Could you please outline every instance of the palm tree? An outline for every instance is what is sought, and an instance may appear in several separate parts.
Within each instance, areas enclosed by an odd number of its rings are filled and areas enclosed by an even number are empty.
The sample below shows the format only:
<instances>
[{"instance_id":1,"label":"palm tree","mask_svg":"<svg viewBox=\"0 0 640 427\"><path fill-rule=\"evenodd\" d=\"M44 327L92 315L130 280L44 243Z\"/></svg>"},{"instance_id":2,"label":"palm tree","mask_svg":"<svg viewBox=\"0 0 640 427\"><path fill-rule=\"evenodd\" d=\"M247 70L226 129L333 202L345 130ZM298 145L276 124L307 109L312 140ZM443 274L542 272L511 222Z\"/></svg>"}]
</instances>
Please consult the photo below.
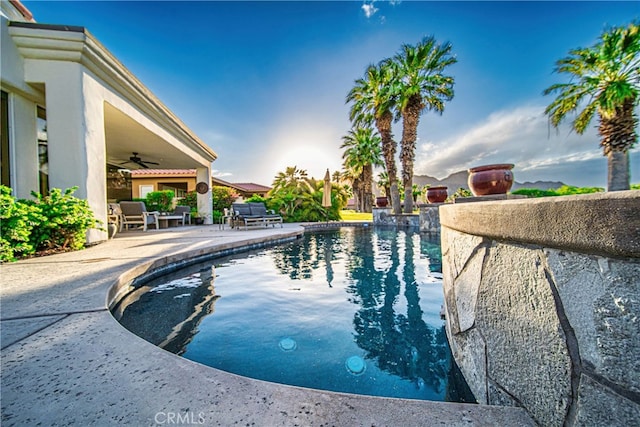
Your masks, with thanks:
<instances>
[{"instance_id":1,"label":"palm tree","mask_svg":"<svg viewBox=\"0 0 640 427\"><path fill-rule=\"evenodd\" d=\"M384 195L389 198L390 192L390 184L388 175L385 171L378 173L378 180L376 183L378 187L384 191Z\"/></svg>"},{"instance_id":2,"label":"palm tree","mask_svg":"<svg viewBox=\"0 0 640 427\"><path fill-rule=\"evenodd\" d=\"M372 207L373 193L372 189L373 175L373 166L382 166L381 155L381 139L374 131L371 127L359 127L349 131L347 135L343 137L343 143L341 147L345 149L343 156L345 169L353 171L353 175L357 178L353 182L354 193L356 193L356 182L361 183L361 191L358 198L359 204L359 211L364 212L372 212Z\"/></svg>"},{"instance_id":3,"label":"palm tree","mask_svg":"<svg viewBox=\"0 0 640 427\"><path fill-rule=\"evenodd\" d=\"M615 27L601 35L600 40L590 48L580 48L569 51L569 56L557 61L555 71L559 73L568 73L571 77L571 82L552 85L544 91L544 95L559 92L556 98L544 111L549 116L554 127L558 127L568 113L583 108L572 123L572 128L582 135L597 111L599 119L599 132L604 153L608 160L608 191L626 190L630 189L629 151L637 141L637 130L638 122L634 112L639 102L640 80L640 28L637 22L632 22L627 28Z\"/></svg>"},{"instance_id":4,"label":"palm tree","mask_svg":"<svg viewBox=\"0 0 640 427\"><path fill-rule=\"evenodd\" d=\"M451 100L454 94L453 89L454 77L441 74L447 67L456 63L457 59L451 55L452 46L448 43L438 44L434 37L430 36L425 38L415 46L404 44L392 61L394 73L395 88L398 92L396 108L403 120L403 133L401 143L402 182L404 189L404 213L411 213L413 209L413 170L418 126L421 113L426 110L431 110L441 114L444 110L445 102Z\"/></svg>"},{"instance_id":5,"label":"palm tree","mask_svg":"<svg viewBox=\"0 0 640 427\"><path fill-rule=\"evenodd\" d=\"M376 65L370 65L365 72L365 77L357 80L347 96L346 101L353 102L350 112L350 119L355 126L368 126L374 123L381 138L386 171L392 177L397 177L397 169L395 161L396 145L392 134L393 108L395 101L393 94L391 66L388 59ZM400 198L396 180L392 178L389 197L395 214L400 214Z\"/></svg>"},{"instance_id":6,"label":"palm tree","mask_svg":"<svg viewBox=\"0 0 640 427\"><path fill-rule=\"evenodd\" d=\"M306 170L297 169L297 165L292 167L287 167L285 172L279 172L276 176L272 184L272 188L271 192L277 192L283 189L287 189L292 190L310 186Z\"/></svg>"}]
</instances>

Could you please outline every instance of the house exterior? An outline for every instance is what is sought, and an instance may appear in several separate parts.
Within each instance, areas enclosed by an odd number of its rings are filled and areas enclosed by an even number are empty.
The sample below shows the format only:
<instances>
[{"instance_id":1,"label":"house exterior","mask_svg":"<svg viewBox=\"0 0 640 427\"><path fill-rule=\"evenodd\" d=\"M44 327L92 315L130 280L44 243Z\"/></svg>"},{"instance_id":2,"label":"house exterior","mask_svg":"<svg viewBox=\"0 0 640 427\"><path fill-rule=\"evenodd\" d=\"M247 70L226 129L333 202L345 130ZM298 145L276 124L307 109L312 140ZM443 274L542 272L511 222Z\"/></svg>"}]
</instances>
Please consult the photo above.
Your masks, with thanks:
<instances>
[{"instance_id":1,"label":"house exterior","mask_svg":"<svg viewBox=\"0 0 640 427\"><path fill-rule=\"evenodd\" d=\"M17 0L0 0L0 89L1 183L12 188L14 196L29 199L31 191L47 192L49 188L66 188L77 186L76 196L87 200L96 217L107 224L107 172L124 167L134 170L143 166L131 159L140 158L166 169L195 169L197 182L210 182L211 166L217 155L83 27L36 23L28 10ZM205 218L211 218L211 191L198 195L198 208ZM92 229L86 237L89 243L107 239L106 232Z\"/></svg>"},{"instance_id":2,"label":"house exterior","mask_svg":"<svg viewBox=\"0 0 640 427\"><path fill-rule=\"evenodd\" d=\"M130 172L130 197L137 198L144 198L148 192L164 190L173 190L177 197L183 197L186 193L194 191L196 186L196 169L173 169L169 170L149 169L138 169ZM212 176L210 186L219 186L231 188L239 197L245 199L255 195L259 195L265 197L272 187L270 187L254 183L231 183ZM121 199L125 197L118 197Z\"/></svg>"}]
</instances>

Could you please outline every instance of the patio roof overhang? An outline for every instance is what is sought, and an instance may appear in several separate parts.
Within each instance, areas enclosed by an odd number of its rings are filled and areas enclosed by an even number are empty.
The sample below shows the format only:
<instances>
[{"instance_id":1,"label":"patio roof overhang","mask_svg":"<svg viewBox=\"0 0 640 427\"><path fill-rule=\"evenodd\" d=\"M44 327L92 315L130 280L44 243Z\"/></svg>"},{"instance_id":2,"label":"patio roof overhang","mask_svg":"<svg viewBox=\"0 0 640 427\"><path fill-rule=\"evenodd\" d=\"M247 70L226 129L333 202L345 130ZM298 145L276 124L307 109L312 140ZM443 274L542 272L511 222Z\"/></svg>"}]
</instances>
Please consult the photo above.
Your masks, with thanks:
<instances>
[{"instance_id":1,"label":"patio roof overhang","mask_svg":"<svg viewBox=\"0 0 640 427\"><path fill-rule=\"evenodd\" d=\"M207 167L217 158L216 153L201 140L119 61L83 27L44 24L27 22L9 22L9 32L25 63L25 75L31 62L50 61L78 62L107 88L126 103L126 109L104 101L104 113L105 141L107 163L130 169L141 167L128 161L135 151L143 160L158 163L157 167L165 169ZM26 79L29 84L42 90L42 84Z\"/></svg>"}]
</instances>

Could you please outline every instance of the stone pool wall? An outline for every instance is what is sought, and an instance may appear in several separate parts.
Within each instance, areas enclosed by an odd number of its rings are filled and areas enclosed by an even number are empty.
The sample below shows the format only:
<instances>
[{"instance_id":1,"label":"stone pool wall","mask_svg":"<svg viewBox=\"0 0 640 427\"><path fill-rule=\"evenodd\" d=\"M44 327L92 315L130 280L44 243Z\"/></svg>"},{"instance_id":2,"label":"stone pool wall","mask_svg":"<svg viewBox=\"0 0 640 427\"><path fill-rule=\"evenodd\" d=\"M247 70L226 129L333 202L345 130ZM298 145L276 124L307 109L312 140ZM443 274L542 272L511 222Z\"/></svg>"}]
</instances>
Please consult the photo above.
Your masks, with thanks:
<instances>
[{"instance_id":1,"label":"stone pool wall","mask_svg":"<svg viewBox=\"0 0 640 427\"><path fill-rule=\"evenodd\" d=\"M393 214L391 208L373 208L373 224L379 226L412 227L419 228L420 232L440 233L439 208L444 203L435 203L419 207L419 214L401 214L397 215Z\"/></svg>"},{"instance_id":2,"label":"stone pool wall","mask_svg":"<svg viewBox=\"0 0 640 427\"><path fill-rule=\"evenodd\" d=\"M447 334L456 360L479 403L524 407L541 426L599 425L616 426L638 425L640 421L640 191L619 192L537 199L447 205L440 207L440 213Z\"/></svg>"}]
</instances>

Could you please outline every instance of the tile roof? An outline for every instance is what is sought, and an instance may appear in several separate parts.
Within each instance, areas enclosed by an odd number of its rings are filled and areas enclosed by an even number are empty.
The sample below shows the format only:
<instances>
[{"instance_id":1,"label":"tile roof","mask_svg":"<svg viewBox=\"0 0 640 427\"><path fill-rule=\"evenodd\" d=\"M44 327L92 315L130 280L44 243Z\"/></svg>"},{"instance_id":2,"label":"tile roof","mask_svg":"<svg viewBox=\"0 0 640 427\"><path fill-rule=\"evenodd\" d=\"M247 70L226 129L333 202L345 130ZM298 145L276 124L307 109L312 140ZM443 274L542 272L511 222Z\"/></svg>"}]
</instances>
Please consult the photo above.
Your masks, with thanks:
<instances>
[{"instance_id":1,"label":"tile roof","mask_svg":"<svg viewBox=\"0 0 640 427\"><path fill-rule=\"evenodd\" d=\"M175 176L194 177L196 176L196 169L137 169L130 171L132 177L146 177L151 176L158 177L162 176L167 177ZM217 177L212 177L213 185L219 185L231 187L237 190L248 193L253 192L267 192L271 190L271 187L253 183L232 183L221 179Z\"/></svg>"},{"instance_id":2,"label":"tile roof","mask_svg":"<svg viewBox=\"0 0 640 427\"><path fill-rule=\"evenodd\" d=\"M233 186L243 191L248 192L266 192L272 189L270 187L254 183L232 183Z\"/></svg>"},{"instance_id":3,"label":"tile roof","mask_svg":"<svg viewBox=\"0 0 640 427\"><path fill-rule=\"evenodd\" d=\"M131 176L154 175L159 175L174 176L178 175L183 176L196 176L196 169L137 169L135 170L131 170Z\"/></svg>"}]
</instances>

